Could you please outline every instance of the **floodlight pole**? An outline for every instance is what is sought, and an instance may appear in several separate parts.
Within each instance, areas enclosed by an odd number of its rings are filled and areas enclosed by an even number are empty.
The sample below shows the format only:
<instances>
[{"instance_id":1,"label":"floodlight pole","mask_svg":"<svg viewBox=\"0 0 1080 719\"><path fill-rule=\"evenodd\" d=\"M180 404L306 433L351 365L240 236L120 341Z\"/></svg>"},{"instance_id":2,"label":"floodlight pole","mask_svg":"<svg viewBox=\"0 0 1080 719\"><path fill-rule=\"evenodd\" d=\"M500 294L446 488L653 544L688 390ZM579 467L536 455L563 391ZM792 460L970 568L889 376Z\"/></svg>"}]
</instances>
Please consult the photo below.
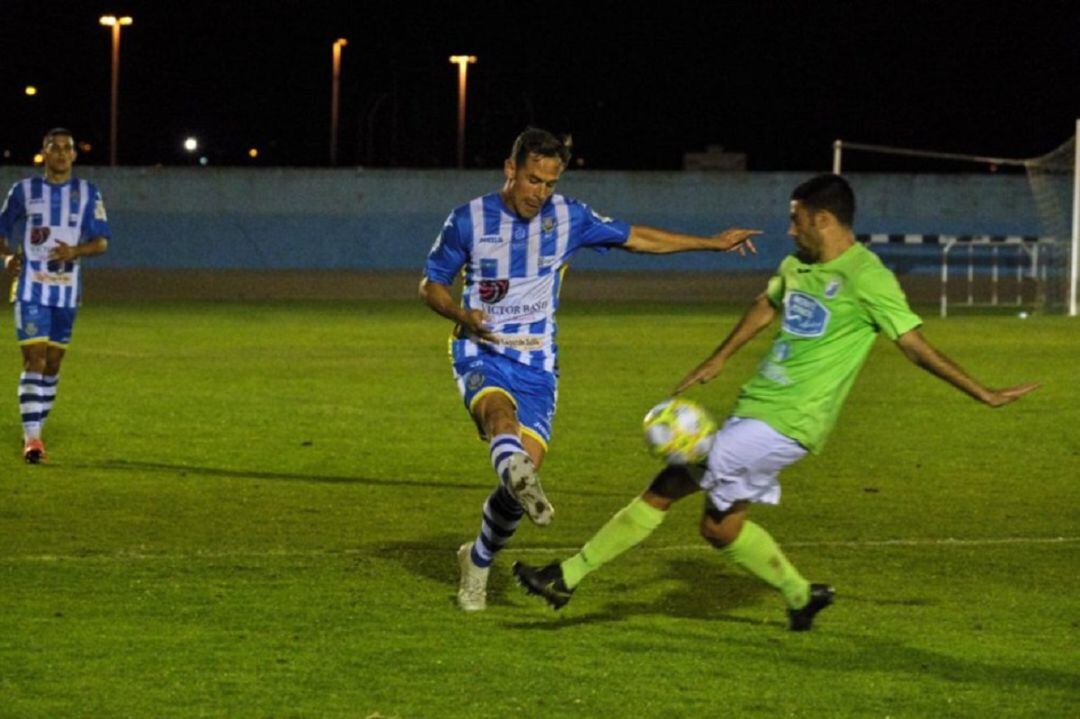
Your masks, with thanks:
<instances>
[{"instance_id":1,"label":"floodlight pole","mask_svg":"<svg viewBox=\"0 0 1080 719\"><path fill-rule=\"evenodd\" d=\"M455 55L450 57L450 63L458 65L458 90L457 135L457 168L464 168L465 142L465 121L466 99L467 70L469 64L474 64L478 61L476 56L468 55Z\"/></svg>"},{"instance_id":2,"label":"floodlight pole","mask_svg":"<svg viewBox=\"0 0 1080 719\"><path fill-rule=\"evenodd\" d=\"M339 96L341 50L347 43L346 38L339 38L332 44L332 72L330 143L330 163L333 167L337 165L338 132Z\"/></svg>"},{"instance_id":3,"label":"floodlight pole","mask_svg":"<svg viewBox=\"0 0 1080 719\"><path fill-rule=\"evenodd\" d=\"M1077 119L1076 128L1074 155L1071 249L1070 265L1069 316L1077 316L1078 310L1078 273L1080 273L1080 119Z\"/></svg>"},{"instance_id":4,"label":"floodlight pole","mask_svg":"<svg viewBox=\"0 0 1080 719\"><path fill-rule=\"evenodd\" d=\"M99 18L100 24L111 28L111 36L112 40L111 49L111 89L110 112L110 145L109 150L110 166L117 166L118 116L118 84L121 30L122 26L132 25L133 19L129 16L117 17L113 15L107 15Z\"/></svg>"},{"instance_id":5,"label":"floodlight pole","mask_svg":"<svg viewBox=\"0 0 1080 719\"><path fill-rule=\"evenodd\" d=\"M841 139L836 139L833 144L833 174L837 175L841 174L841 166L842 144Z\"/></svg>"}]
</instances>

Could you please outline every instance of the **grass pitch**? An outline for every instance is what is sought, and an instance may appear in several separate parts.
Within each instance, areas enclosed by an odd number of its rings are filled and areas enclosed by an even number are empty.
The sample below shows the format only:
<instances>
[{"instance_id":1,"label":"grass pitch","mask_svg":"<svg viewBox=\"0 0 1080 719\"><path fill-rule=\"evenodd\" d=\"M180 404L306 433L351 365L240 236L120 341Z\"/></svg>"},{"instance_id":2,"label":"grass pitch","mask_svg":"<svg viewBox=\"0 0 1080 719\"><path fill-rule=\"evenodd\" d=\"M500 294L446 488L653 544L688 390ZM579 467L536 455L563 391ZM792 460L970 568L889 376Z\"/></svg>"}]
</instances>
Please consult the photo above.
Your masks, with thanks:
<instances>
[{"instance_id":1,"label":"grass pitch","mask_svg":"<svg viewBox=\"0 0 1080 719\"><path fill-rule=\"evenodd\" d=\"M1075 377L1080 324L1064 318L964 317L926 321L929 339L989 385L1041 380L1045 388L1009 407L990 411L912 366L885 340L875 347L823 455L804 460L783 475L784 503L754 511L806 576L836 585L837 601L806 635L788 633L780 597L723 560L696 537L699 499L684 500L647 542L587 579L567 608L557 615L511 584L510 559L544 562L567 555L645 486L657 467L640 444L640 416L720 341L740 309L706 305L568 304L561 313L562 378L553 446L542 475L558 516L545 531L525 524L492 572L488 612L468 617L455 609L455 549L475 534L479 508L493 484L493 472L453 387L445 349L448 324L416 303L244 303L98 304L83 308L46 436L51 462L38 468L21 465L14 387L20 364L13 342L2 359L10 400L0 419L0 621L0 717L701 717L705 716L892 717L1074 716L1080 699L1078 548L1080 544L1080 398ZM723 417L769 341L763 336L737 356L723 376L690 394Z\"/></svg>"}]
</instances>

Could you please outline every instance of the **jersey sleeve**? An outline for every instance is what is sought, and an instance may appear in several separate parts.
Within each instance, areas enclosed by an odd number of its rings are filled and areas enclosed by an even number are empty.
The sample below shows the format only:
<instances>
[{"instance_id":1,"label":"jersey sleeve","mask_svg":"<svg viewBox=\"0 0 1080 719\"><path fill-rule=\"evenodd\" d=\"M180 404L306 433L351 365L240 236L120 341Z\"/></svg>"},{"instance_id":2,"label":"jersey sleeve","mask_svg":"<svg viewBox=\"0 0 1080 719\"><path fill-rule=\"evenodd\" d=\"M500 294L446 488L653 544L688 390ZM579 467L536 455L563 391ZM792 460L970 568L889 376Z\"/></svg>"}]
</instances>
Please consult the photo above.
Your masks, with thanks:
<instances>
[{"instance_id":1,"label":"jersey sleeve","mask_svg":"<svg viewBox=\"0 0 1080 719\"><path fill-rule=\"evenodd\" d=\"M776 272L769 280L766 286L765 293L767 299L774 307L779 308L783 307L783 302L786 286L784 278L784 273L785 267L790 263L790 258L785 258L779 266Z\"/></svg>"},{"instance_id":2,"label":"jersey sleeve","mask_svg":"<svg viewBox=\"0 0 1080 719\"><path fill-rule=\"evenodd\" d=\"M583 203L567 200L571 213L571 232L568 248L571 252L581 247L590 247L600 250L624 245L630 237L630 224L601 215Z\"/></svg>"},{"instance_id":3,"label":"jersey sleeve","mask_svg":"<svg viewBox=\"0 0 1080 719\"><path fill-rule=\"evenodd\" d=\"M912 311L895 275L885 267L880 266L866 271L859 280L859 299L873 324L891 340L895 340L900 336L922 325L922 319Z\"/></svg>"},{"instance_id":4,"label":"jersey sleeve","mask_svg":"<svg viewBox=\"0 0 1080 719\"><path fill-rule=\"evenodd\" d=\"M450 214L445 223L427 257L424 273L426 278L431 281L446 285L450 285L467 260L469 252L462 240L461 235L455 223L454 213Z\"/></svg>"},{"instance_id":5,"label":"jersey sleeve","mask_svg":"<svg viewBox=\"0 0 1080 719\"><path fill-rule=\"evenodd\" d=\"M12 186L9 192L0 211L0 236L11 240L14 226L25 214L25 204L22 196L21 183L17 183Z\"/></svg>"},{"instance_id":6,"label":"jersey sleeve","mask_svg":"<svg viewBox=\"0 0 1080 719\"><path fill-rule=\"evenodd\" d=\"M83 219L81 241L87 241L97 237L103 237L111 240L111 234L108 223L107 215L102 196L96 187L91 186L91 201L87 203Z\"/></svg>"}]
</instances>

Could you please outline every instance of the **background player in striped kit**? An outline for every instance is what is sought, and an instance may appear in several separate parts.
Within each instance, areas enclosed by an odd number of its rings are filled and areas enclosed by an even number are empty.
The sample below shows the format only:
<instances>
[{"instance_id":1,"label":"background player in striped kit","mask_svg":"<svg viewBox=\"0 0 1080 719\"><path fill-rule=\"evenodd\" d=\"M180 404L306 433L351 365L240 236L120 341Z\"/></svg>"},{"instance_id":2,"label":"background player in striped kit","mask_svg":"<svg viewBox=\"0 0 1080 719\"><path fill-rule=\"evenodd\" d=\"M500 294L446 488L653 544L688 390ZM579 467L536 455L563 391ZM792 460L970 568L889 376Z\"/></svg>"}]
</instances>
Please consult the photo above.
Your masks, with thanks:
<instances>
[{"instance_id":1,"label":"background player in striped kit","mask_svg":"<svg viewBox=\"0 0 1080 719\"><path fill-rule=\"evenodd\" d=\"M555 609L563 607L584 577L645 539L661 524L673 502L702 490L707 494L700 526L702 536L738 565L778 590L787 603L790 630L810 630L815 615L834 600L831 586L807 583L764 529L746 518L749 503L778 504L780 497L779 472L808 453L821 451L844 401L879 332L889 336L911 362L993 408L1008 404L1040 386L1034 382L1000 390L985 388L928 343L918 331L922 320L912 312L896 279L875 254L855 242L852 227L855 210L855 197L847 181L836 175L820 175L798 186L792 194L789 234L794 238L796 252L781 263L776 275L713 354L679 382L675 394L717 376L730 356L780 315L781 325L770 351L753 378L744 385L730 419L716 434L712 448L702 466L669 466L659 473L645 492L611 518L574 557L539 568L515 562L514 573L527 592L543 597Z\"/></svg>"},{"instance_id":2,"label":"background player in striped kit","mask_svg":"<svg viewBox=\"0 0 1080 719\"><path fill-rule=\"evenodd\" d=\"M505 182L502 190L475 199L451 212L428 257L419 295L434 311L456 323L450 345L454 372L461 395L483 438L489 440L491 459L500 483L483 506L480 533L457 551L461 573L457 604L467 612L485 609L488 571L496 553L506 545L524 514L541 527L550 522L554 513L536 474L547 451L556 399L557 357L555 314L562 275L571 254L580 247L620 248L634 252L658 254L698 250L723 251L753 249L750 238L760 232L733 228L712 237L693 236L625 223L601 216L582 204L553 192L570 159L570 141L532 127L518 136L504 165ZM453 301L449 286L464 269L464 287L461 306Z\"/></svg>"},{"instance_id":3,"label":"background player in striped kit","mask_svg":"<svg viewBox=\"0 0 1080 719\"><path fill-rule=\"evenodd\" d=\"M74 137L68 129L56 128L46 133L43 144L44 177L30 177L13 184L0 213L0 250L8 276L19 278L13 291L16 331L22 353L24 370L20 378L18 394L24 432L23 458L29 463L38 463L46 456L40 433L55 400L61 363L70 340L78 305L81 297L80 258L105 253L110 235L105 208L100 194L93 184L72 176L72 168L76 155ZM9 250L8 240L15 246L15 255Z\"/></svg>"}]
</instances>

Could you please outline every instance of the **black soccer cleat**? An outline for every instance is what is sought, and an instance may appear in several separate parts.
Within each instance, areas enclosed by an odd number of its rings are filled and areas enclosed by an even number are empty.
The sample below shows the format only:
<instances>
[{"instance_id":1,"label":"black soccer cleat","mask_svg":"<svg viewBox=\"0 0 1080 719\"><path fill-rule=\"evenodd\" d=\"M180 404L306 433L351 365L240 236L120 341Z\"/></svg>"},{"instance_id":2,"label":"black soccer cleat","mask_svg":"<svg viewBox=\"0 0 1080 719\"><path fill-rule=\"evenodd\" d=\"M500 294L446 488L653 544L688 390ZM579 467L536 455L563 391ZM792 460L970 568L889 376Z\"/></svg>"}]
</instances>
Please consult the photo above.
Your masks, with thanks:
<instances>
[{"instance_id":1,"label":"black soccer cleat","mask_svg":"<svg viewBox=\"0 0 1080 719\"><path fill-rule=\"evenodd\" d=\"M542 597L554 610L560 609L568 603L572 596L574 590L567 588L564 582L562 570L559 562L554 562L542 568L537 568L518 561L513 564L513 572L518 582L525 590L529 594Z\"/></svg>"},{"instance_id":2,"label":"black soccer cleat","mask_svg":"<svg viewBox=\"0 0 1080 719\"><path fill-rule=\"evenodd\" d=\"M794 631L810 631L815 615L834 602L835 590L830 586L823 584L811 584L809 601L805 606L799 609L789 609L789 630Z\"/></svg>"}]
</instances>

